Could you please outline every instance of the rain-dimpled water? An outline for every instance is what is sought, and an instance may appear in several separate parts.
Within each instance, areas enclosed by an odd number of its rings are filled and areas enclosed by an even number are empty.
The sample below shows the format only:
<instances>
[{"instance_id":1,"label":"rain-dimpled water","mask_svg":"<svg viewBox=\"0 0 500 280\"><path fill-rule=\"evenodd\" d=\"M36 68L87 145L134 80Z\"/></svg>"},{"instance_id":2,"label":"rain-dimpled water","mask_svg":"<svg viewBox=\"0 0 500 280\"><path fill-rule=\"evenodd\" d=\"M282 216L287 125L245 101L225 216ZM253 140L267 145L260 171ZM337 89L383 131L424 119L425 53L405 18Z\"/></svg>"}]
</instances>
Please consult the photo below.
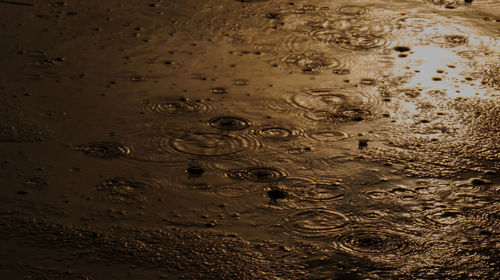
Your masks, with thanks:
<instances>
[{"instance_id":1,"label":"rain-dimpled water","mask_svg":"<svg viewBox=\"0 0 500 280\"><path fill-rule=\"evenodd\" d=\"M500 120L500 0L313 0L309 1L251 0L52 1L42 0L0 1L0 108L0 255L0 279L415 279L499 279Z\"/></svg>"}]
</instances>

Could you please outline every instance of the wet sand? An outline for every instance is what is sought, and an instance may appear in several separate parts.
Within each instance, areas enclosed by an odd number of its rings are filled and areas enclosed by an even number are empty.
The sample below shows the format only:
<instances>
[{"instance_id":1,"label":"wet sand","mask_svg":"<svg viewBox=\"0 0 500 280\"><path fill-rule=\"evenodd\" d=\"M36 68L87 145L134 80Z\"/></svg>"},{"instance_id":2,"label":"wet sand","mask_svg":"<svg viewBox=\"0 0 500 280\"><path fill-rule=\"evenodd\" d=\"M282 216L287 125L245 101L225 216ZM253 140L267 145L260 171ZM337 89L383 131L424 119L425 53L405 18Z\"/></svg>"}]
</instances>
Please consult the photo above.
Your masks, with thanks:
<instances>
[{"instance_id":1,"label":"wet sand","mask_svg":"<svg viewBox=\"0 0 500 280\"><path fill-rule=\"evenodd\" d=\"M500 137L500 3L495 0L412 0L317 1L299 2L263 0L157 1L0 1L0 107L0 247L0 275L6 279L499 279L499 245Z\"/></svg>"}]
</instances>

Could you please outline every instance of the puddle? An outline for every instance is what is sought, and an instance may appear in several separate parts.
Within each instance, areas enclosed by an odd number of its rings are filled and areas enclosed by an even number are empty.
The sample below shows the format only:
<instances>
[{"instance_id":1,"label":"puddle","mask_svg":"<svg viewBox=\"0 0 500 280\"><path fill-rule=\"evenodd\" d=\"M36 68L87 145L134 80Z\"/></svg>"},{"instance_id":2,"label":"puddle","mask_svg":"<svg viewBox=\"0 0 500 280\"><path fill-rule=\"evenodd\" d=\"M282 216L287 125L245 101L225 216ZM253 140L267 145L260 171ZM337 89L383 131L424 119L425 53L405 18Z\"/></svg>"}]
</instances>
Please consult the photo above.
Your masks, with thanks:
<instances>
[{"instance_id":1,"label":"puddle","mask_svg":"<svg viewBox=\"0 0 500 280\"><path fill-rule=\"evenodd\" d=\"M499 39L500 5L495 0L386 0L289 2L260 0L148 1L58 2L39 0L35 1L0 1L2 39L0 93L0 180L4 189L0 198L0 238L4 251L0 271L9 279L469 279L499 279L498 259L500 167Z\"/></svg>"}]
</instances>

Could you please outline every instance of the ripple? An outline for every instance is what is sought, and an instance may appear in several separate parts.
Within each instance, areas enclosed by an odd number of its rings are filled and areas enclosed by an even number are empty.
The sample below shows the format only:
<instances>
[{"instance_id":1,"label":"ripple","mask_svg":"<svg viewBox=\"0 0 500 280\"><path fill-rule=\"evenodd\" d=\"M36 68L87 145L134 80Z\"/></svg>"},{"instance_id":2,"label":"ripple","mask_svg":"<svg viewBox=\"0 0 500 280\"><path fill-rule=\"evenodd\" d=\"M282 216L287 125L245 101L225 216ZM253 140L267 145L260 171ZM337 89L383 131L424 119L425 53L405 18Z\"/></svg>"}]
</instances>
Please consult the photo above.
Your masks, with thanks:
<instances>
[{"instance_id":1,"label":"ripple","mask_svg":"<svg viewBox=\"0 0 500 280\"><path fill-rule=\"evenodd\" d=\"M131 148L123 144L116 142L110 142L103 141L99 142L93 142L85 145L77 146L76 149L81 151L86 154L97 158L106 159L113 159L128 155L132 152Z\"/></svg>"},{"instance_id":2,"label":"ripple","mask_svg":"<svg viewBox=\"0 0 500 280\"><path fill-rule=\"evenodd\" d=\"M495 195L490 195L486 193L459 192L455 192L448 198L451 200L457 205L461 205L459 207L470 208L468 209L475 208L479 209L491 204L494 204L495 199Z\"/></svg>"},{"instance_id":3,"label":"ripple","mask_svg":"<svg viewBox=\"0 0 500 280\"><path fill-rule=\"evenodd\" d=\"M27 178L24 182L24 186L29 188L38 189L39 189L48 185L48 183L45 179L37 177L29 177L31 178Z\"/></svg>"},{"instance_id":4,"label":"ripple","mask_svg":"<svg viewBox=\"0 0 500 280\"><path fill-rule=\"evenodd\" d=\"M287 176L286 172L280 169L271 167L250 167L252 168L236 169L228 171L225 175L230 178L239 179L245 179L256 182L275 182L280 180Z\"/></svg>"},{"instance_id":5,"label":"ripple","mask_svg":"<svg viewBox=\"0 0 500 280\"><path fill-rule=\"evenodd\" d=\"M363 198L370 200L384 200L389 198L390 196L387 190L377 189L365 189L360 192L360 196Z\"/></svg>"},{"instance_id":6,"label":"ripple","mask_svg":"<svg viewBox=\"0 0 500 280\"><path fill-rule=\"evenodd\" d=\"M316 95L302 94L297 94L293 96L291 102L295 105L304 109L312 110L317 111L319 110L330 111L336 108L340 107L340 105L348 103L349 98L343 93L338 92L336 93L330 92L332 93L325 93Z\"/></svg>"},{"instance_id":7,"label":"ripple","mask_svg":"<svg viewBox=\"0 0 500 280\"><path fill-rule=\"evenodd\" d=\"M310 89L306 89L304 92L309 95L314 96L333 95L337 94L340 90L336 88L312 88Z\"/></svg>"},{"instance_id":8,"label":"ripple","mask_svg":"<svg viewBox=\"0 0 500 280\"><path fill-rule=\"evenodd\" d=\"M245 3L251 3L262 2L266 2L270 0L236 0L234 1Z\"/></svg>"},{"instance_id":9,"label":"ripple","mask_svg":"<svg viewBox=\"0 0 500 280\"><path fill-rule=\"evenodd\" d=\"M212 160L206 162L207 168L216 171L225 173L231 170L242 169L248 166L258 166L261 162L256 159L248 157L243 157L235 155L234 157L226 158L222 158L216 161Z\"/></svg>"},{"instance_id":10,"label":"ripple","mask_svg":"<svg viewBox=\"0 0 500 280\"><path fill-rule=\"evenodd\" d=\"M388 255L378 255L381 254L402 254L406 251L409 242L401 235L382 229L356 229L340 236L336 242L339 248L353 254L362 256L365 255L370 255L384 257L388 257Z\"/></svg>"},{"instance_id":11,"label":"ripple","mask_svg":"<svg viewBox=\"0 0 500 280\"><path fill-rule=\"evenodd\" d=\"M365 105L360 106L350 105L342 106L332 112L328 112L327 119L328 121L336 123L341 122L346 122L346 121L350 122L354 121L357 122L362 121L368 118L372 118L373 116L372 109Z\"/></svg>"},{"instance_id":12,"label":"ripple","mask_svg":"<svg viewBox=\"0 0 500 280\"><path fill-rule=\"evenodd\" d=\"M276 188L288 194L287 195L286 199L273 207L282 210L291 210L289 209L300 210L329 206L333 201L343 200L350 191L348 188L339 182L335 181L324 181L310 180L305 178L293 177L288 177L278 181Z\"/></svg>"},{"instance_id":13,"label":"ripple","mask_svg":"<svg viewBox=\"0 0 500 280\"><path fill-rule=\"evenodd\" d=\"M384 22L378 22L368 21L357 18L346 18L337 20L324 22L320 24L312 24L309 36L316 40L323 42L329 45L336 45L342 48L350 50L367 50L384 47L388 43L385 37L387 35L392 31L393 27L392 25Z\"/></svg>"},{"instance_id":14,"label":"ripple","mask_svg":"<svg viewBox=\"0 0 500 280\"><path fill-rule=\"evenodd\" d=\"M161 98L163 99L147 100L143 100L143 109L148 112L157 114L166 115L181 115L193 113L199 113L208 111L212 109L212 106L204 101L199 100L195 101L192 101L186 98Z\"/></svg>"},{"instance_id":15,"label":"ripple","mask_svg":"<svg viewBox=\"0 0 500 280\"><path fill-rule=\"evenodd\" d=\"M339 212L323 209L307 209L294 214L286 218L286 225L292 235L304 238L331 238L332 234L342 230L348 225L349 221L345 215Z\"/></svg>"},{"instance_id":16,"label":"ripple","mask_svg":"<svg viewBox=\"0 0 500 280\"><path fill-rule=\"evenodd\" d=\"M459 6L459 5L463 5L463 1L459 2L458 0L426 0L430 3L434 5L439 6L445 7L449 9L455 8Z\"/></svg>"},{"instance_id":17,"label":"ripple","mask_svg":"<svg viewBox=\"0 0 500 280\"><path fill-rule=\"evenodd\" d=\"M347 6L341 6L335 9L336 12L343 15L355 16L359 16L365 14L367 11L367 9L363 7L359 6L349 5L345 5Z\"/></svg>"},{"instance_id":18,"label":"ripple","mask_svg":"<svg viewBox=\"0 0 500 280\"><path fill-rule=\"evenodd\" d=\"M254 130L254 134L259 137L265 140L274 141L288 141L292 140L296 138L300 135L299 131L293 128L281 127L283 126L277 125L271 125L269 126L265 126L258 128Z\"/></svg>"},{"instance_id":19,"label":"ripple","mask_svg":"<svg viewBox=\"0 0 500 280\"><path fill-rule=\"evenodd\" d=\"M298 95L304 95L303 93L301 94L290 95L283 99L278 99L268 100L262 101L261 107L266 110L269 110L284 116L289 116L295 118L303 119L307 119L313 121L330 121L329 117L331 114L330 109L334 109L334 106L328 106L322 102L320 97L295 97ZM315 109L313 104L317 104L321 106L320 109ZM341 106L336 106L339 108Z\"/></svg>"},{"instance_id":20,"label":"ripple","mask_svg":"<svg viewBox=\"0 0 500 280\"><path fill-rule=\"evenodd\" d=\"M339 68L337 69L333 69L332 72L333 74L340 75L346 75L350 74L350 69L344 68Z\"/></svg>"},{"instance_id":21,"label":"ripple","mask_svg":"<svg viewBox=\"0 0 500 280\"><path fill-rule=\"evenodd\" d=\"M295 66L301 69L302 73L310 74L318 72L323 68L336 68L341 65L340 61L335 58L329 56L324 53L317 53L311 52L313 53L307 53L291 54L282 59L286 64Z\"/></svg>"},{"instance_id":22,"label":"ripple","mask_svg":"<svg viewBox=\"0 0 500 280\"><path fill-rule=\"evenodd\" d=\"M466 215L465 216L463 211L457 208L450 208L446 209L443 209L431 212L432 213L425 214L423 218L424 226L432 226L436 227L447 226L453 226L462 224L467 223L468 219Z\"/></svg>"},{"instance_id":23,"label":"ripple","mask_svg":"<svg viewBox=\"0 0 500 280\"><path fill-rule=\"evenodd\" d=\"M177 165L184 165L185 160L179 157L174 157L171 152L168 148L168 142L171 136L143 135L141 134L134 140L139 141L134 143L134 153L129 156L129 158L137 161L161 163Z\"/></svg>"},{"instance_id":24,"label":"ripple","mask_svg":"<svg viewBox=\"0 0 500 280\"><path fill-rule=\"evenodd\" d=\"M458 35L453 35L437 36L430 39L431 42L446 47L451 48L456 47L467 44L468 42L468 38L462 35Z\"/></svg>"},{"instance_id":25,"label":"ripple","mask_svg":"<svg viewBox=\"0 0 500 280\"><path fill-rule=\"evenodd\" d=\"M166 139L159 144L162 146L166 144L175 151L178 152L189 155L198 156L220 156L231 155L239 152L248 147L248 143L245 142L245 139L235 136L223 134L207 132L198 132L196 133L187 133L183 135L175 137L171 139Z\"/></svg>"},{"instance_id":26,"label":"ripple","mask_svg":"<svg viewBox=\"0 0 500 280\"><path fill-rule=\"evenodd\" d=\"M215 87L210 89L210 92L214 94L225 94L229 93L229 90L225 87Z\"/></svg>"},{"instance_id":27,"label":"ripple","mask_svg":"<svg viewBox=\"0 0 500 280\"><path fill-rule=\"evenodd\" d=\"M232 84L238 86L245 86L249 84L249 80L247 79L234 79L233 81L232 79Z\"/></svg>"},{"instance_id":28,"label":"ripple","mask_svg":"<svg viewBox=\"0 0 500 280\"><path fill-rule=\"evenodd\" d=\"M40 115L42 118L55 120L60 119L64 119L67 115L67 113L63 111L60 111L51 110L41 113Z\"/></svg>"},{"instance_id":29,"label":"ripple","mask_svg":"<svg viewBox=\"0 0 500 280\"><path fill-rule=\"evenodd\" d=\"M348 190L345 186L337 182L308 181L304 181L293 184L289 188L289 192L291 197L295 197L299 200L313 202L319 202L332 201L344 199L346 194Z\"/></svg>"},{"instance_id":30,"label":"ripple","mask_svg":"<svg viewBox=\"0 0 500 280\"><path fill-rule=\"evenodd\" d=\"M134 148L134 152L128 158L139 161L160 163L172 165L185 165L186 158L199 160L204 157L220 157L219 160L231 159L231 156L246 150L251 151L257 147L258 143L255 139L245 134L230 135L211 131L194 131L178 130L161 123L151 123L142 125L133 131L129 141Z\"/></svg>"},{"instance_id":31,"label":"ripple","mask_svg":"<svg viewBox=\"0 0 500 280\"><path fill-rule=\"evenodd\" d=\"M243 118L234 116L220 116L222 117L217 117L212 119L209 121L209 125L215 128L222 130L242 130L250 126L250 122L247 120Z\"/></svg>"},{"instance_id":32,"label":"ripple","mask_svg":"<svg viewBox=\"0 0 500 280\"><path fill-rule=\"evenodd\" d=\"M347 132L340 130L324 130L320 131L316 131L307 133L308 136L313 139L318 141L325 142L336 142L344 140L348 138L349 138L349 134Z\"/></svg>"},{"instance_id":33,"label":"ripple","mask_svg":"<svg viewBox=\"0 0 500 280\"><path fill-rule=\"evenodd\" d=\"M303 117L313 120L324 120L333 122L358 121L374 117L374 113L378 111L381 106L380 95L374 90L367 87L365 88L352 87L339 89L329 88L306 89L305 94L301 93L289 96L289 101L293 107L308 111Z\"/></svg>"},{"instance_id":34,"label":"ripple","mask_svg":"<svg viewBox=\"0 0 500 280\"><path fill-rule=\"evenodd\" d=\"M387 213L381 210L375 210L367 209L355 213L355 218L357 222L367 223L371 223L382 220L386 217L387 217Z\"/></svg>"},{"instance_id":35,"label":"ripple","mask_svg":"<svg viewBox=\"0 0 500 280\"><path fill-rule=\"evenodd\" d=\"M232 199L248 197L255 191L252 187L252 186L244 184L231 184L229 185L213 186L213 190L212 191L215 195L226 198L234 198Z\"/></svg>"},{"instance_id":36,"label":"ripple","mask_svg":"<svg viewBox=\"0 0 500 280\"><path fill-rule=\"evenodd\" d=\"M128 179L120 177L116 177L111 179L106 180L98 186L96 188L97 190L106 193L106 198L117 202L129 204L135 204L146 201L146 198L143 192L144 192L146 188L146 184L142 183L143 182L129 181Z\"/></svg>"},{"instance_id":37,"label":"ripple","mask_svg":"<svg viewBox=\"0 0 500 280\"><path fill-rule=\"evenodd\" d=\"M436 25L436 21L433 20L429 18L418 16L405 16L396 20L396 24L399 28L397 29L399 29L397 33L401 35L406 37L408 32L418 33L423 31Z\"/></svg>"},{"instance_id":38,"label":"ripple","mask_svg":"<svg viewBox=\"0 0 500 280\"><path fill-rule=\"evenodd\" d=\"M294 5L293 5L294 7L292 11L291 12L295 14L317 14L316 12L318 11L317 7L315 5L305 4L307 5L302 5L297 7Z\"/></svg>"},{"instance_id":39,"label":"ripple","mask_svg":"<svg viewBox=\"0 0 500 280\"><path fill-rule=\"evenodd\" d=\"M346 49L353 50L367 50L375 48L380 48L386 45L387 41L384 37L377 35L353 32L351 33L347 33L341 34L335 38L335 43L341 47Z\"/></svg>"}]
</instances>

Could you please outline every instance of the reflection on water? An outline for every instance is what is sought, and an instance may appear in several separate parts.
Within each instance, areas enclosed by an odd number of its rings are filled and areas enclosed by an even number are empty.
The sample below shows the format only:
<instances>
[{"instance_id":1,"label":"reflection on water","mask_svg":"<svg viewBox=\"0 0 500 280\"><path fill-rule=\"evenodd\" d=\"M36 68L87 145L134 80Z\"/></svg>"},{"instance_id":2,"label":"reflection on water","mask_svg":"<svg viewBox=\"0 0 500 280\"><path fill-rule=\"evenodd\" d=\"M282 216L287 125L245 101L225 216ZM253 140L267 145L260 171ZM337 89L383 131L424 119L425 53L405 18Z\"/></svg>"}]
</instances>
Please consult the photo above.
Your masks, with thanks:
<instances>
[{"instance_id":1,"label":"reflection on water","mask_svg":"<svg viewBox=\"0 0 500 280\"><path fill-rule=\"evenodd\" d=\"M0 263L9 279L31 278L124 279L500 279L498 260L500 165L500 77L499 4L492 0L384 0L342 1L191 0L177 1L31 2L1 1L0 27L3 35L0 127L0 179L5 189L0 199L0 238L12 263Z\"/></svg>"}]
</instances>

